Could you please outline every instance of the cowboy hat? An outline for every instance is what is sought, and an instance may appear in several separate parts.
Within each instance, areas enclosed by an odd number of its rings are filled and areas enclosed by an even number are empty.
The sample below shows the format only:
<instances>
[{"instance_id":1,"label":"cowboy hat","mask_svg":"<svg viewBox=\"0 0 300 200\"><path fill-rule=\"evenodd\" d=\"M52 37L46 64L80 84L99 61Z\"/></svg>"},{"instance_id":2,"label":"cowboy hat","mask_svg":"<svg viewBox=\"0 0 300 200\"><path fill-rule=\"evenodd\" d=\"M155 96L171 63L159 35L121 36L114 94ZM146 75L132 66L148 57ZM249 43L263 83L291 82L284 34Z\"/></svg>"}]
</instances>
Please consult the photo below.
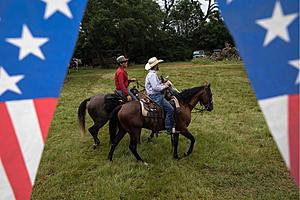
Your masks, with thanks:
<instances>
[{"instance_id":1,"label":"cowboy hat","mask_svg":"<svg viewBox=\"0 0 300 200\"><path fill-rule=\"evenodd\" d=\"M151 69L151 68L155 66L159 63L163 62L164 61L160 59L159 61L156 57L153 57L149 59L147 64L145 66L145 70L147 70L147 71Z\"/></svg>"},{"instance_id":2,"label":"cowboy hat","mask_svg":"<svg viewBox=\"0 0 300 200\"><path fill-rule=\"evenodd\" d=\"M120 56L116 59L117 63L120 63L128 61L129 60L122 55Z\"/></svg>"}]
</instances>

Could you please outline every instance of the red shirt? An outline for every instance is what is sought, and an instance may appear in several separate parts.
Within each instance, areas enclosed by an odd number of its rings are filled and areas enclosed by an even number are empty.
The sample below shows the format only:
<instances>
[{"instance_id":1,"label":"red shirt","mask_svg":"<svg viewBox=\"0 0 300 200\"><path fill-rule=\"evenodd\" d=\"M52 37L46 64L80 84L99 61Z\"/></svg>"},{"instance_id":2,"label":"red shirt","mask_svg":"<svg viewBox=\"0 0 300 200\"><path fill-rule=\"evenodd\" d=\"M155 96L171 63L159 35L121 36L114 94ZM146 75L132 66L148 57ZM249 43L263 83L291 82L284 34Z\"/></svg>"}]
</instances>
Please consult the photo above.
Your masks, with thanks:
<instances>
[{"instance_id":1,"label":"red shirt","mask_svg":"<svg viewBox=\"0 0 300 200\"><path fill-rule=\"evenodd\" d=\"M128 75L124 67L123 66L119 66L117 70L116 71L114 80L115 84L115 89L118 90L122 90L123 93L126 97L128 94L127 88L129 84L128 79Z\"/></svg>"}]
</instances>

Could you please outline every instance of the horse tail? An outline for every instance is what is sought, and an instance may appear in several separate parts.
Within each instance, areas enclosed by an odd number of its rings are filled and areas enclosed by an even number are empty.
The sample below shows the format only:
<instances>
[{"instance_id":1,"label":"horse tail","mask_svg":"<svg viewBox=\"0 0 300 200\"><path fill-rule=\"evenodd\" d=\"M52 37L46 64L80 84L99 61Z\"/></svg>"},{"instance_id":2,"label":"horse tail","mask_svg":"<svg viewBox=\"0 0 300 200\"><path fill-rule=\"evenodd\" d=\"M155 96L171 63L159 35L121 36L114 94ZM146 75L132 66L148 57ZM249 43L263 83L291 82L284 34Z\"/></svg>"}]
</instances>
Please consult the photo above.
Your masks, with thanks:
<instances>
[{"instance_id":1,"label":"horse tail","mask_svg":"<svg viewBox=\"0 0 300 200\"><path fill-rule=\"evenodd\" d=\"M88 100L89 102L91 98L87 98L89 99L84 99L86 100L82 101L78 109L78 119L80 130L81 136L82 138L85 132L85 121L86 107Z\"/></svg>"},{"instance_id":2,"label":"horse tail","mask_svg":"<svg viewBox=\"0 0 300 200\"><path fill-rule=\"evenodd\" d=\"M110 121L109 119L109 128L110 140L110 144L112 144L117 132L117 130L119 123L118 116L117 116L120 109L121 109L121 105L120 105L116 107L115 107L113 111L111 113L109 117Z\"/></svg>"}]
</instances>

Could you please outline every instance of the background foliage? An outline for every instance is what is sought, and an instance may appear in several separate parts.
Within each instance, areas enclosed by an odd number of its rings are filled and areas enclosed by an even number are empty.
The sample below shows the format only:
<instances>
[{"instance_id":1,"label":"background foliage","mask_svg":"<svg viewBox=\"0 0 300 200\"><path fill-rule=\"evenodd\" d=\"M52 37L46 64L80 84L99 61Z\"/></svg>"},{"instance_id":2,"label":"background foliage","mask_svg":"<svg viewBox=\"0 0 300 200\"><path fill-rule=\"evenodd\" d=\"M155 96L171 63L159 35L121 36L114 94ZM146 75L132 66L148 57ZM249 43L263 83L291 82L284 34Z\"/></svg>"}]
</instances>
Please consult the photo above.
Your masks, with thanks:
<instances>
[{"instance_id":1,"label":"background foliage","mask_svg":"<svg viewBox=\"0 0 300 200\"><path fill-rule=\"evenodd\" d=\"M105 59L117 56L123 54L130 57L131 62L140 63L145 63L151 56L157 56L168 61L175 61L191 59L193 51L201 49L211 52L214 49L223 48L226 40L233 45L233 40L228 32L220 15L214 4L209 7L209 12L205 11L205 17L199 1L183 0L172 1L164 0L165 7L161 6L156 2L152 0L89 0L81 26L81 28L74 56L78 58L82 58L87 64L91 64L97 58L101 65Z\"/></svg>"}]
</instances>

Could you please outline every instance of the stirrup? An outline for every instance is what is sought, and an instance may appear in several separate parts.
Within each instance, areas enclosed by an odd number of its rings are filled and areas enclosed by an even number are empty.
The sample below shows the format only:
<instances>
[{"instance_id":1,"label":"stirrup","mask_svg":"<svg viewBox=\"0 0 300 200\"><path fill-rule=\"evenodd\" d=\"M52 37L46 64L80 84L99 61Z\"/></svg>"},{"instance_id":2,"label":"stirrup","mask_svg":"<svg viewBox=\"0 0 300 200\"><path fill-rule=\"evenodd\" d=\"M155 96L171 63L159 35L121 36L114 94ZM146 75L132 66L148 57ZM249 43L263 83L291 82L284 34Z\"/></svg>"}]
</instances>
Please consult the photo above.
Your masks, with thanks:
<instances>
[{"instance_id":1,"label":"stirrup","mask_svg":"<svg viewBox=\"0 0 300 200\"><path fill-rule=\"evenodd\" d=\"M180 131L175 131L177 130L173 127L171 131L172 134L176 133L180 133Z\"/></svg>"}]
</instances>

